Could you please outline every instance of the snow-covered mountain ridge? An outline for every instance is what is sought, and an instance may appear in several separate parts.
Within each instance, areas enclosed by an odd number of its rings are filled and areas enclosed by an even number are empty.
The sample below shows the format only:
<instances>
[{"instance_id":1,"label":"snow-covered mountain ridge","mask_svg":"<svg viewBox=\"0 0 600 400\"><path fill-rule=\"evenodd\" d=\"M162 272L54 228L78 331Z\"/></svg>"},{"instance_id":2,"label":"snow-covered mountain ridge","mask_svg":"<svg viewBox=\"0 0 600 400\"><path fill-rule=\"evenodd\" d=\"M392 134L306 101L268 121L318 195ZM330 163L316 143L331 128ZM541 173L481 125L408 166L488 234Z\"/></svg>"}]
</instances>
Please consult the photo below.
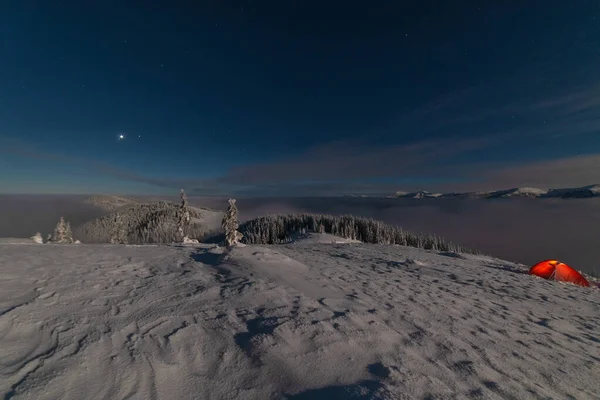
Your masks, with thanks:
<instances>
[{"instance_id":1,"label":"snow-covered mountain ridge","mask_svg":"<svg viewBox=\"0 0 600 400\"><path fill-rule=\"evenodd\" d=\"M100 208L106 211L112 212L122 207L140 204L138 200L126 197L113 195L96 195L88 198L84 200L84 203L92 205Z\"/></svg>"},{"instance_id":2,"label":"snow-covered mountain ridge","mask_svg":"<svg viewBox=\"0 0 600 400\"><path fill-rule=\"evenodd\" d=\"M446 193L433 193L423 190L416 192L397 192L391 197L420 199L427 198L473 198L478 199L509 198L513 197L517 198L587 198L600 196L600 185L590 185L585 187L571 188L549 189L541 189L528 187L514 188L502 190L482 192L468 192Z\"/></svg>"},{"instance_id":3,"label":"snow-covered mountain ridge","mask_svg":"<svg viewBox=\"0 0 600 400\"><path fill-rule=\"evenodd\" d=\"M400 246L353 243L337 244L321 243L313 238L287 245L234 247L231 251L212 245L26 245L0 244L0 397L14 399L166 399L289 399L550 398L594 399L600 395L597 367L600 360L600 290L547 281L526 274L526 267L489 257L430 251Z\"/></svg>"}]
</instances>

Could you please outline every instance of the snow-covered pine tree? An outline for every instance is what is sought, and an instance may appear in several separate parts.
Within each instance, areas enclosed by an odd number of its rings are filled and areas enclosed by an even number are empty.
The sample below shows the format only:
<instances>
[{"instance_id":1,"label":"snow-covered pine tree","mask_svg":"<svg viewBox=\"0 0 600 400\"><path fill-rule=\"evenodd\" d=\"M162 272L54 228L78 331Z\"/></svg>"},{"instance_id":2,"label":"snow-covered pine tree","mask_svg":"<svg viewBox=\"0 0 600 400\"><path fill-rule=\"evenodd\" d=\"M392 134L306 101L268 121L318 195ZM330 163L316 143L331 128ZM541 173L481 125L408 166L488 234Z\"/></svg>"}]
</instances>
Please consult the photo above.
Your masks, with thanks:
<instances>
[{"instance_id":1,"label":"snow-covered pine tree","mask_svg":"<svg viewBox=\"0 0 600 400\"><path fill-rule=\"evenodd\" d=\"M177 230L177 234L178 238L181 242L185 243L189 241L187 234L189 229L190 221L191 220L189 211L188 206L187 198L185 194L184 189L181 189L180 195L181 199L181 204L180 209L178 213Z\"/></svg>"},{"instance_id":2,"label":"snow-covered pine tree","mask_svg":"<svg viewBox=\"0 0 600 400\"><path fill-rule=\"evenodd\" d=\"M55 228L52 236L51 238L51 242L64 243L65 239L65 237L66 225L63 217L61 215L60 219Z\"/></svg>"},{"instance_id":3,"label":"snow-covered pine tree","mask_svg":"<svg viewBox=\"0 0 600 400\"><path fill-rule=\"evenodd\" d=\"M229 205L227 210L223 218L222 223L222 227L225 232L225 239L226 245L231 246L237 243L242 239L243 235L239 232L237 230L239 226L238 215L238 211L235 199L229 199Z\"/></svg>"},{"instance_id":4,"label":"snow-covered pine tree","mask_svg":"<svg viewBox=\"0 0 600 400\"><path fill-rule=\"evenodd\" d=\"M321 223L320 223L317 228L317 232L322 234L325 233L325 228L323 224Z\"/></svg>"},{"instance_id":5,"label":"snow-covered pine tree","mask_svg":"<svg viewBox=\"0 0 600 400\"><path fill-rule=\"evenodd\" d=\"M111 236L110 243L115 244L127 244L127 235L125 229L123 220L121 215L117 212L114 216Z\"/></svg>"},{"instance_id":6,"label":"snow-covered pine tree","mask_svg":"<svg viewBox=\"0 0 600 400\"><path fill-rule=\"evenodd\" d=\"M42 244L43 244L43 239L40 232L36 232L36 234L29 238L32 239L35 243Z\"/></svg>"},{"instance_id":7,"label":"snow-covered pine tree","mask_svg":"<svg viewBox=\"0 0 600 400\"><path fill-rule=\"evenodd\" d=\"M68 243L70 244L74 243L72 230L71 229L70 223L67 221L65 224L65 230L64 239L64 243Z\"/></svg>"}]
</instances>

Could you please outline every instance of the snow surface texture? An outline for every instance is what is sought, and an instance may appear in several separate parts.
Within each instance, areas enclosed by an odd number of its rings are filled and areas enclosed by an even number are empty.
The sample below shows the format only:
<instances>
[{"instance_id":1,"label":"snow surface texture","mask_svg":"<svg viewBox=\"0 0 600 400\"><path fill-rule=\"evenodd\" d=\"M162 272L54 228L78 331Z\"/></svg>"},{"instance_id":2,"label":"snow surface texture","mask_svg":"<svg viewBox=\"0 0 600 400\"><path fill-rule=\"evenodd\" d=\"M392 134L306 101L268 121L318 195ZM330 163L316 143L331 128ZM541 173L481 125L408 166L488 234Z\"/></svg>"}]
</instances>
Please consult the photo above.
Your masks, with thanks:
<instances>
[{"instance_id":1,"label":"snow surface texture","mask_svg":"<svg viewBox=\"0 0 600 400\"><path fill-rule=\"evenodd\" d=\"M37 242L36 243L35 239L31 238L0 238L0 244L17 244L22 245L41 244ZM2 260L2 255L0 255L0 260ZM2 272L1 270L0 273Z\"/></svg>"},{"instance_id":2,"label":"snow surface texture","mask_svg":"<svg viewBox=\"0 0 600 400\"><path fill-rule=\"evenodd\" d=\"M234 247L231 251L208 245L22 245L0 244L0 395L7 399L428 399L476 398L495 399L597 399L600 395L599 367L600 363L600 290L542 280L525 274L526 269L494 258L433 252L398 246L318 243L313 240L286 245Z\"/></svg>"},{"instance_id":3,"label":"snow surface texture","mask_svg":"<svg viewBox=\"0 0 600 400\"><path fill-rule=\"evenodd\" d=\"M322 234L309 232L304 235L304 237L299 239L303 244L328 243L362 243L358 240L350 239L334 235L324 233Z\"/></svg>"}]
</instances>

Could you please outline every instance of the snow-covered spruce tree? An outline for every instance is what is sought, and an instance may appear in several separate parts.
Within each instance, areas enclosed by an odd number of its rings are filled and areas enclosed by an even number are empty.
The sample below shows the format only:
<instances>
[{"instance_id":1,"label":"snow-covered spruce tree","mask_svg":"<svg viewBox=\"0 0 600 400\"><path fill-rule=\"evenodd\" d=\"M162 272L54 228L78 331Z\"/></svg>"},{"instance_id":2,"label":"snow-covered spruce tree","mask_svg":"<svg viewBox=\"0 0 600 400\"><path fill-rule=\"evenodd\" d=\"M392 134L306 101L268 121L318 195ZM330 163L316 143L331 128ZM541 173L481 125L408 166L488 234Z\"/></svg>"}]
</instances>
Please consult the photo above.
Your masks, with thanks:
<instances>
[{"instance_id":1,"label":"snow-covered spruce tree","mask_svg":"<svg viewBox=\"0 0 600 400\"><path fill-rule=\"evenodd\" d=\"M189 230L190 220L191 220L189 211L188 206L187 198L185 194L184 189L181 189L180 195L181 199L181 205L178 211L177 230L177 236L179 241L183 243L189 242L189 238L186 236Z\"/></svg>"},{"instance_id":2,"label":"snow-covered spruce tree","mask_svg":"<svg viewBox=\"0 0 600 400\"><path fill-rule=\"evenodd\" d=\"M113 222L113 229L111 235L110 243L115 244L127 244L127 235L125 229L123 220L121 215L117 212L114 217Z\"/></svg>"},{"instance_id":3,"label":"snow-covered spruce tree","mask_svg":"<svg viewBox=\"0 0 600 400\"><path fill-rule=\"evenodd\" d=\"M55 228L52 236L51 239L52 242L61 243L65 243L66 224L64 219L61 215L60 219Z\"/></svg>"},{"instance_id":4,"label":"snow-covered spruce tree","mask_svg":"<svg viewBox=\"0 0 600 400\"><path fill-rule=\"evenodd\" d=\"M60 219L56 226L52 235L50 236L48 241L58 243L65 243L70 244L74 243L73 234L71 228L70 223L65 221L63 217L60 217Z\"/></svg>"},{"instance_id":5,"label":"snow-covered spruce tree","mask_svg":"<svg viewBox=\"0 0 600 400\"><path fill-rule=\"evenodd\" d=\"M64 243L73 244L74 242L72 230L69 222L66 222L65 224Z\"/></svg>"},{"instance_id":6,"label":"snow-covered spruce tree","mask_svg":"<svg viewBox=\"0 0 600 400\"><path fill-rule=\"evenodd\" d=\"M43 239L40 232L36 232L36 234L29 238L32 239L35 243L42 244L43 244Z\"/></svg>"},{"instance_id":7,"label":"snow-covered spruce tree","mask_svg":"<svg viewBox=\"0 0 600 400\"><path fill-rule=\"evenodd\" d=\"M231 246L237 243L242 239L243 235L237 230L239 226L238 215L238 210L236 204L235 206L236 200L234 199L229 199L229 205L227 210L223 218L222 223L222 227L225 232L225 241L226 245Z\"/></svg>"},{"instance_id":8,"label":"snow-covered spruce tree","mask_svg":"<svg viewBox=\"0 0 600 400\"><path fill-rule=\"evenodd\" d=\"M325 232L325 228L323 224L321 223L320 223L317 228L317 232L321 234L324 234Z\"/></svg>"}]
</instances>

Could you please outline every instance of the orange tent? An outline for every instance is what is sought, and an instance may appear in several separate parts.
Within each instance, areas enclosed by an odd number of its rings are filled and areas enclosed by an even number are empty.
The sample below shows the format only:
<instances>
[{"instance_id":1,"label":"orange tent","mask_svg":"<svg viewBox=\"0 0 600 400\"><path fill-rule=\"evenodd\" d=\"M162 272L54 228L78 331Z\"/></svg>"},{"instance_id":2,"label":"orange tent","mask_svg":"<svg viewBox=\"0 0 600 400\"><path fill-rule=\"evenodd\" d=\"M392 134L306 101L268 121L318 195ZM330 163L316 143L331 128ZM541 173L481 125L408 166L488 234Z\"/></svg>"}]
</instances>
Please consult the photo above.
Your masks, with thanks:
<instances>
[{"instance_id":1,"label":"orange tent","mask_svg":"<svg viewBox=\"0 0 600 400\"><path fill-rule=\"evenodd\" d=\"M546 279L553 279L559 281L570 282L582 286L590 286L589 282L578 272L568 265L557 260L551 259L542 261L536 264L530 269L529 273Z\"/></svg>"}]
</instances>

